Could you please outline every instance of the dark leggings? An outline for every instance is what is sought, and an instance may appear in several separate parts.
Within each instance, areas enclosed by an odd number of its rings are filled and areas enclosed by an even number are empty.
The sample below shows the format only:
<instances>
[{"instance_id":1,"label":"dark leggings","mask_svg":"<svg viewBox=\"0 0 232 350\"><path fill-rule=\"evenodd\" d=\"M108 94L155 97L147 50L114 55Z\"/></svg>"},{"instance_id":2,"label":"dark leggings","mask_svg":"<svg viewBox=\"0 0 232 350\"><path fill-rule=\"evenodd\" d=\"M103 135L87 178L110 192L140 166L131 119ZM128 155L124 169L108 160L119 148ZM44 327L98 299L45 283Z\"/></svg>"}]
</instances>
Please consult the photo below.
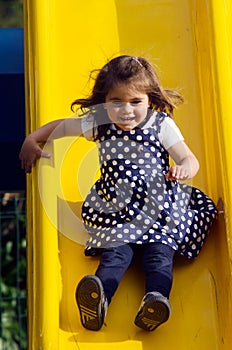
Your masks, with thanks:
<instances>
[{"instance_id":1,"label":"dark leggings","mask_svg":"<svg viewBox=\"0 0 232 350\"><path fill-rule=\"evenodd\" d=\"M157 291L168 298L172 287L172 274L174 250L169 246L159 243L151 243L142 245L128 244L112 248L104 249L102 252L100 259L100 263L95 274L101 279L105 293L109 303L117 289L120 282L124 274L130 265L132 260L133 256L139 252L142 257L142 264L145 275L146 284L145 285L145 293Z\"/></svg>"}]
</instances>

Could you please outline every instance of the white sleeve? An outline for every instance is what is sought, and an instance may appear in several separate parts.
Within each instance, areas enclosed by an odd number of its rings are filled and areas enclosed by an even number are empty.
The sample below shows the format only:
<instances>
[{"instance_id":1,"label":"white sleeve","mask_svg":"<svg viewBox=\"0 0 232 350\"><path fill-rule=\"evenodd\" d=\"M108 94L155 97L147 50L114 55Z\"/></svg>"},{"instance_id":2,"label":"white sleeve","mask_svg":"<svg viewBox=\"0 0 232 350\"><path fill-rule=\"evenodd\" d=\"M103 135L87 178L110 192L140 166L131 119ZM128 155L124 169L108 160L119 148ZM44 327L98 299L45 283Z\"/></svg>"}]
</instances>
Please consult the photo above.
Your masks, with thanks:
<instances>
[{"instance_id":1,"label":"white sleeve","mask_svg":"<svg viewBox=\"0 0 232 350\"><path fill-rule=\"evenodd\" d=\"M96 134L97 128L95 120L93 116L91 114L90 116L84 117L81 119L81 123L82 133L85 138L90 141L93 141L94 137Z\"/></svg>"},{"instance_id":2,"label":"white sleeve","mask_svg":"<svg viewBox=\"0 0 232 350\"><path fill-rule=\"evenodd\" d=\"M180 130L172 118L168 117L166 118L165 118L161 125L160 131L159 136L158 134L161 144L165 147L163 148L167 149L171 147L177 143L184 140L184 138Z\"/></svg>"}]
</instances>

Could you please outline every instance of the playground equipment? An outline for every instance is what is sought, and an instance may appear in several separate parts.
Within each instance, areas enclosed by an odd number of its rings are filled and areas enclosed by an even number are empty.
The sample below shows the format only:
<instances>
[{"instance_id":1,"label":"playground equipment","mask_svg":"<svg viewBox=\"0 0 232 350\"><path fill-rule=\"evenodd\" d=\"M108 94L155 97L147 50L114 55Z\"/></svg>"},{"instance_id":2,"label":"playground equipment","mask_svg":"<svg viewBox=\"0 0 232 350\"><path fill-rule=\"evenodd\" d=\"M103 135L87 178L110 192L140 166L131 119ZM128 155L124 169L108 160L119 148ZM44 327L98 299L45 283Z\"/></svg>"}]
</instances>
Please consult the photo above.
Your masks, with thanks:
<instances>
[{"instance_id":1,"label":"playground equipment","mask_svg":"<svg viewBox=\"0 0 232 350\"><path fill-rule=\"evenodd\" d=\"M167 1L145 0L93 0L85 1L69 0L65 2L30 0L25 0L25 51L27 128L29 132L51 120L70 116L70 105L73 100L88 93L89 87L87 83L90 70L101 67L108 59L120 54L129 54L148 57L159 67L158 71L163 87L180 88L186 103L176 111L175 119L185 136L186 141L199 159L201 166L199 173L192 183L204 191L220 205L219 214L199 257L191 262L177 257L174 268L174 283L171 295L172 315L169 321L154 332L147 333L134 326L133 321L143 295L143 277L138 266L132 266L124 278L110 307L106 320L107 324L98 332L91 332L83 329L80 323L74 295L76 285L82 276L95 271L98 258L86 258L83 254L84 235L79 218L79 209L85 195L97 175L97 157L94 145L80 139L66 138L47 145L53 156L51 160L42 159L27 180L28 212L28 255L29 349L34 350L99 350L148 350L152 349L207 350L229 349L232 341L231 268L231 247L232 223L231 218L232 184L230 180L230 162L232 151L231 129L232 92L232 5L230 1L204 0L171 0Z\"/></svg>"}]
</instances>

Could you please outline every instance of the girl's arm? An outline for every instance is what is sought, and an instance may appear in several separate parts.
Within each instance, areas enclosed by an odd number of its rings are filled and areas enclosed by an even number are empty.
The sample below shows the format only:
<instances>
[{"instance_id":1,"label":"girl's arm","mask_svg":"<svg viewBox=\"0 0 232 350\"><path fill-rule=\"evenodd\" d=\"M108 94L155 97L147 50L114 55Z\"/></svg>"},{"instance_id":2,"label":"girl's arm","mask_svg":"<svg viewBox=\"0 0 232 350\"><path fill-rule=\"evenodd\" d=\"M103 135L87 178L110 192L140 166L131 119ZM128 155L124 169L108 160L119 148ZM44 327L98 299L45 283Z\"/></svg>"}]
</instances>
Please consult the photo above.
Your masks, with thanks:
<instances>
[{"instance_id":1,"label":"girl's arm","mask_svg":"<svg viewBox=\"0 0 232 350\"><path fill-rule=\"evenodd\" d=\"M190 149L189 148L184 141L180 141L168 149L168 151L175 163L175 165L170 167L169 171L166 175L166 178L169 179L184 180L193 178L197 173L199 169L199 163L197 159Z\"/></svg>"},{"instance_id":2,"label":"girl's arm","mask_svg":"<svg viewBox=\"0 0 232 350\"><path fill-rule=\"evenodd\" d=\"M30 173L32 168L35 164L37 159L41 157L50 158L50 155L42 150L38 143L44 143L49 139L53 139L60 138L66 136L78 136L82 134L81 125L81 119L75 118L70 119L61 119L50 122L39 128L27 136L25 139L20 152L19 157L21 161L21 166L23 170L24 168L26 173Z\"/></svg>"}]
</instances>

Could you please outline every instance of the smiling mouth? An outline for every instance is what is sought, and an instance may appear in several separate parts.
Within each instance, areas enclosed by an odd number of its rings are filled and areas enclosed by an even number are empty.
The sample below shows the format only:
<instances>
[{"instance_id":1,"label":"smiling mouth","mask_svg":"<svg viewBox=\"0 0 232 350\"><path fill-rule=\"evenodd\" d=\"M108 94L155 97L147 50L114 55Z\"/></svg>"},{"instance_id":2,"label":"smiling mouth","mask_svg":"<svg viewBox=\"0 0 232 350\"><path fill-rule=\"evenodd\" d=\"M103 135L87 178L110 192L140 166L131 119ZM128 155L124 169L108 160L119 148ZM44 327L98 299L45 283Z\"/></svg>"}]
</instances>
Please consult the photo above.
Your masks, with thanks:
<instances>
[{"instance_id":1,"label":"smiling mouth","mask_svg":"<svg viewBox=\"0 0 232 350\"><path fill-rule=\"evenodd\" d=\"M121 117L118 119L124 122L130 121L134 121L135 119L135 117Z\"/></svg>"}]
</instances>

